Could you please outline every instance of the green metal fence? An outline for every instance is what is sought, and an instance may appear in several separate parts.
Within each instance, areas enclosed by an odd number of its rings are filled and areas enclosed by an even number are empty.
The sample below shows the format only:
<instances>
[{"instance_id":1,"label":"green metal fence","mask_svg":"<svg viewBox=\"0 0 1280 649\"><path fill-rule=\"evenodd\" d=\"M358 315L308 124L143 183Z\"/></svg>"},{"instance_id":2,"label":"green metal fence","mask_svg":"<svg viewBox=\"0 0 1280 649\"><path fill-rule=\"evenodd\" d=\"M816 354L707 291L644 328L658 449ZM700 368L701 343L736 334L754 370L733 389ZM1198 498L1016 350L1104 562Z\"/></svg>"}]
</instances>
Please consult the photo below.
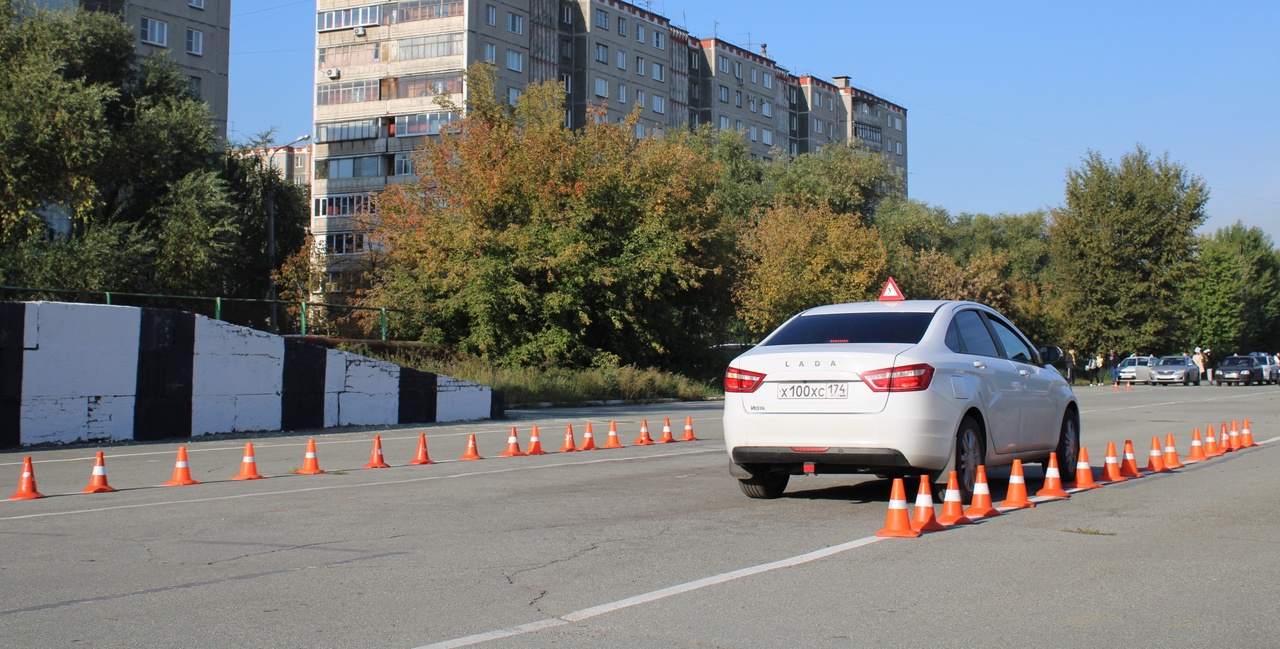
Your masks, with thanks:
<instances>
[{"instance_id":1,"label":"green metal fence","mask_svg":"<svg viewBox=\"0 0 1280 649\"><path fill-rule=\"evenodd\" d=\"M323 335L347 338L362 338L368 335L370 327L366 319L357 318L360 312L377 312L380 340L388 340L388 313L403 312L397 309L318 302L208 296L189 296L109 291L39 288L0 285L0 294L6 299L55 299L59 301L178 309L195 312L215 319L276 333L305 335ZM272 304L277 305L275 320L269 315Z\"/></svg>"}]
</instances>

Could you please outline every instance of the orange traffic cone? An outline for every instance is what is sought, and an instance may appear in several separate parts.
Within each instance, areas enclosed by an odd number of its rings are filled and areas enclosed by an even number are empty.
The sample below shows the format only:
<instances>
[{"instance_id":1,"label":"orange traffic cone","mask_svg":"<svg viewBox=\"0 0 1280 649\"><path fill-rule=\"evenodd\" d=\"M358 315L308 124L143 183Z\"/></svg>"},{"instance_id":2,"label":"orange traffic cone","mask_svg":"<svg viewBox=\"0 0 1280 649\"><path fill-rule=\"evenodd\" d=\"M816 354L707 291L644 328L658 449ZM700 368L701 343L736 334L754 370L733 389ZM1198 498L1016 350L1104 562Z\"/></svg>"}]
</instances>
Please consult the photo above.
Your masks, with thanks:
<instances>
[{"instance_id":1,"label":"orange traffic cone","mask_svg":"<svg viewBox=\"0 0 1280 649\"><path fill-rule=\"evenodd\" d=\"M641 421L642 422L639 436L633 445L652 445L654 443L650 436L647 423L647 419Z\"/></svg>"},{"instance_id":2,"label":"orange traffic cone","mask_svg":"<svg viewBox=\"0 0 1280 649\"><path fill-rule=\"evenodd\" d=\"M1041 498L1062 499L1069 498L1070 494L1063 489L1060 470L1057 459L1056 452L1051 452L1048 463L1044 471L1045 475L1043 488L1036 492L1036 496Z\"/></svg>"},{"instance_id":3,"label":"orange traffic cone","mask_svg":"<svg viewBox=\"0 0 1280 649\"><path fill-rule=\"evenodd\" d=\"M1169 469L1177 469L1186 466L1179 460L1175 442L1175 438L1173 434L1167 434L1164 450L1164 459L1165 466Z\"/></svg>"},{"instance_id":4,"label":"orange traffic cone","mask_svg":"<svg viewBox=\"0 0 1280 649\"><path fill-rule=\"evenodd\" d=\"M922 533L912 529L910 516L907 509L904 486L902 478L895 478L892 485L885 527L875 534L879 537L908 538L918 538Z\"/></svg>"},{"instance_id":5,"label":"orange traffic cone","mask_svg":"<svg viewBox=\"0 0 1280 649\"><path fill-rule=\"evenodd\" d=\"M944 531L948 529L936 519L933 501L928 476L922 475L920 479L920 486L917 493L915 504L915 513L911 525L911 529L923 533L939 531Z\"/></svg>"},{"instance_id":6,"label":"orange traffic cone","mask_svg":"<svg viewBox=\"0 0 1280 649\"><path fill-rule=\"evenodd\" d=\"M669 417L664 419L664 423L661 437L656 443L671 443L675 441L672 435L672 431L670 423Z\"/></svg>"},{"instance_id":7,"label":"orange traffic cone","mask_svg":"<svg viewBox=\"0 0 1280 649\"><path fill-rule=\"evenodd\" d=\"M541 455L547 454L541 447L539 431L538 427L534 425L531 430L531 435L528 450L526 454L530 456Z\"/></svg>"},{"instance_id":8,"label":"orange traffic cone","mask_svg":"<svg viewBox=\"0 0 1280 649\"><path fill-rule=\"evenodd\" d=\"M1249 419L1244 419L1243 426L1241 432L1241 443L1243 448L1251 448L1259 445L1254 440L1251 431Z\"/></svg>"},{"instance_id":9,"label":"orange traffic cone","mask_svg":"<svg viewBox=\"0 0 1280 649\"><path fill-rule=\"evenodd\" d=\"M256 460L252 443L247 442L242 460L241 470L239 474L230 478L233 480L244 480L263 479L266 477L258 473L256 467Z\"/></svg>"},{"instance_id":10,"label":"orange traffic cone","mask_svg":"<svg viewBox=\"0 0 1280 649\"><path fill-rule=\"evenodd\" d=\"M1238 422L1234 420L1231 423L1230 436L1231 450L1234 451L1240 450L1243 446L1240 438Z\"/></svg>"},{"instance_id":11,"label":"orange traffic cone","mask_svg":"<svg viewBox=\"0 0 1280 649\"><path fill-rule=\"evenodd\" d=\"M1132 382L1131 381L1127 382L1126 381L1126 386L1125 390L1128 391L1132 389Z\"/></svg>"},{"instance_id":12,"label":"orange traffic cone","mask_svg":"<svg viewBox=\"0 0 1280 649\"><path fill-rule=\"evenodd\" d=\"M97 452L95 463L91 475L91 481L88 487L82 490L82 493L105 493L118 491L114 488L109 486L105 469L104 452Z\"/></svg>"},{"instance_id":13,"label":"orange traffic cone","mask_svg":"<svg viewBox=\"0 0 1280 649\"><path fill-rule=\"evenodd\" d=\"M1232 445L1227 424L1223 422L1220 427L1219 440L1219 449L1223 454L1235 451L1237 449Z\"/></svg>"},{"instance_id":14,"label":"orange traffic cone","mask_svg":"<svg viewBox=\"0 0 1280 649\"><path fill-rule=\"evenodd\" d=\"M1205 452L1207 457L1211 459L1222 456L1223 453L1217 442L1214 426L1211 424L1206 427Z\"/></svg>"},{"instance_id":15,"label":"orange traffic cone","mask_svg":"<svg viewBox=\"0 0 1280 649\"><path fill-rule=\"evenodd\" d=\"M571 423L566 428L564 441L561 449L558 450L561 452L576 452L577 450Z\"/></svg>"},{"instance_id":16,"label":"orange traffic cone","mask_svg":"<svg viewBox=\"0 0 1280 649\"><path fill-rule=\"evenodd\" d=\"M584 440L582 447L578 450L582 451L597 450L598 448L594 441L593 427L591 422L585 423Z\"/></svg>"},{"instance_id":17,"label":"orange traffic cone","mask_svg":"<svg viewBox=\"0 0 1280 649\"><path fill-rule=\"evenodd\" d=\"M305 451L303 467L295 472L296 474L309 475L322 474L326 472L318 466L318 458L314 439L309 439L306 451Z\"/></svg>"},{"instance_id":18,"label":"orange traffic cone","mask_svg":"<svg viewBox=\"0 0 1280 649\"><path fill-rule=\"evenodd\" d=\"M503 457L508 457L523 456L526 454L520 449L519 445L516 427L512 426L510 430L509 435L507 449L499 455Z\"/></svg>"},{"instance_id":19,"label":"orange traffic cone","mask_svg":"<svg viewBox=\"0 0 1280 649\"><path fill-rule=\"evenodd\" d=\"M428 465L436 463L429 458L427 445L424 433L420 433L415 458L408 464L413 465Z\"/></svg>"},{"instance_id":20,"label":"orange traffic cone","mask_svg":"<svg viewBox=\"0 0 1280 649\"><path fill-rule=\"evenodd\" d=\"M463 460L480 460L484 458L478 454L475 436L474 434L469 434L468 441L465 453L458 459Z\"/></svg>"},{"instance_id":21,"label":"orange traffic cone","mask_svg":"<svg viewBox=\"0 0 1280 649\"><path fill-rule=\"evenodd\" d=\"M1206 461L1208 458L1204 452L1204 448L1199 429L1197 428L1193 430L1193 434L1190 453L1186 460L1188 462L1193 462Z\"/></svg>"},{"instance_id":22,"label":"orange traffic cone","mask_svg":"<svg viewBox=\"0 0 1280 649\"><path fill-rule=\"evenodd\" d=\"M391 467L384 460L382 447L380 439L380 435L375 435L370 461L362 467L366 469L385 468Z\"/></svg>"},{"instance_id":23,"label":"orange traffic cone","mask_svg":"<svg viewBox=\"0 0 1280 649\"><path fill-rule=\"evenodd\" d=\"M45 496L37 491L32 460L29 456L24 458L23 471L20 480L18 491L10 497L10 500L18 500L44 498Z\"/></svg>"},{"instance_id":24,"label":"orange traffic cone","mask_svg":"<svg viewBox=\"0 0 1280 649\"><path fill-rule=\"evenodd\" d=\"M1131 441L1126 439L1124 449L1124 458L1121 465L1120 471L1121 475L1127 479L1140 478L1144 475L1139 469L1136 462L1136 457L1133 445Z\"/></svg>"},{"instance_id":25,"label":"orange traffic cone","mask_svg":"<svg viewBox=\"0 0 1280 649\"><path fill-rule=\"evenodd\" d=\"M602 448L610 449L617 448L624 448L624 446L620 443L617 432L616 422L611 421L610 424L606 442Z\"/></svg>"},{"instance_id":26,"label":"orange traffic cone","mask_svg":"<svg viewBox=\"0 0 1280 649\"><path fill-rule=\"evenodd\" d=\"M984 465L978 465L972 500L970 507L963 511L964 515L974 520L1001 515L1000 511L993 506Z\"/></svg>"},{"instance_id":27,"label":"orange traffic cone","mask_svg":"<svg viewBox=\"0 0 1280 649\"><path fill-rule=\"evenodd\" d=\"M1075 489L1082 490L1100 488L1101 486L1094 481L1092 470L1090 465L1086 447L1081 446L1076 470Z\"/></svg>"},{"instance_id":28,"label":"orange traffic cone","mask_svg":"<svg viewBox=\"0 0 1280 649\"><path fill-rule=\"evenodd\" d=\"M686 416L683 432L683 437L679 440L683 442L692 441L700 441L695 437L691 420L691 416ZM1246 421L1246 430L1247 428L1247 419Z\"/></svg>"},{"instance_id":29,"label":"orange traffic cone","mask_svg":"<svg viewBox=\"0 0 1280 649\"><path fill-rule=\"evenodd\" d=\"M957 471L950 471L948 482L944 495L942 513L937 519L939 523L949 526L973 524L975 522L965 515L959 489Z\"/></svg>"},{"instance_id":30,"label":"orange traffic cone","mask_svg":"<svg viewBox=\"0 0 1280 649\"><path fill-rule=\"evenodd\" d=\"M193 479L190 472L189 464L185 445L178 448L173 478L169 481L161 483L166 486L183 486L199 484L199 482Z\"/></svg>"},{"instance_id":31,"label":"orange traffic cone","mask_svg":"<svg viewBox=\"0 0 1280 649\"><path fill-rule=\"evenodd\" d=\"M1113 391L1117 391L1120 389L1119 386L1119 382L1120 381L1116 380L1113 386Z\"/></svg>"},{"instance_id":32,"label":"orange traffic cone","mask_svg":"<svg viewBox=\"0 0 1280 649\"><path fill-rule=\"evenodd\" d=\"M1165 465L1163 459L1163 452L1159 443L1158 437L1153 437L1152 444L1149 454L1149 463L1145 470L1146 472L1153 473L1167 472L1169 469Z\"/></svg>"},{"instance_id":33,"label":"orange traffic cone","mask_svg":"<svg viewBox=\"0 0 1280 649\"><path fill-rule=\"evenodd\" d=\"M1104 462L1103 481L1109 483L1126 481L1127 479L1122 473L1116 453L1114 442L1109 442L1108 445Z\"/></svg>"},{"instance_id":34,"label":"orange traffic cone","mask_svg":"<svg viewBox=\"0 0 1280 649\"><path fill-rule=\"evenodd\" d=\"M1012 467L1006 494L1006 499L1000 503L1000 507L1021 509L1035 507L1035 504L1028 500L1024 474L1021 460L1015 460Z\"/></svg>"}]
</instances>

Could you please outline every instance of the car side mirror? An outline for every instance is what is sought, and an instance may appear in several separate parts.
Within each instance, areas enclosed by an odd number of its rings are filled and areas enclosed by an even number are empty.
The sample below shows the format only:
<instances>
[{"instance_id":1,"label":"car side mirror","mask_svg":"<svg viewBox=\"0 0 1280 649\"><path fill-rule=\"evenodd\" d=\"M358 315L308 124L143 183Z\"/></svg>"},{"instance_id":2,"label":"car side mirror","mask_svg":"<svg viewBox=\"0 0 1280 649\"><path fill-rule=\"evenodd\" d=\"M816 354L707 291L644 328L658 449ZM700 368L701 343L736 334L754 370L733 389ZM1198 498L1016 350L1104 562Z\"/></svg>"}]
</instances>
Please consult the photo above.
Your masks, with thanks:
<instances>
[{"instance_id":1,"label":"car side mirror","mask_svg":"<svg viewBox=\"0 0 1280 649\"><path fill-rule=\"evenodd\" d=\"M1053 365L1059 363L1063 358L1063 352L1060 347L1052 346L1042 346L1038 348L1038 352L1043 362L1047 365Z\"/></svg>"}]
</instances>

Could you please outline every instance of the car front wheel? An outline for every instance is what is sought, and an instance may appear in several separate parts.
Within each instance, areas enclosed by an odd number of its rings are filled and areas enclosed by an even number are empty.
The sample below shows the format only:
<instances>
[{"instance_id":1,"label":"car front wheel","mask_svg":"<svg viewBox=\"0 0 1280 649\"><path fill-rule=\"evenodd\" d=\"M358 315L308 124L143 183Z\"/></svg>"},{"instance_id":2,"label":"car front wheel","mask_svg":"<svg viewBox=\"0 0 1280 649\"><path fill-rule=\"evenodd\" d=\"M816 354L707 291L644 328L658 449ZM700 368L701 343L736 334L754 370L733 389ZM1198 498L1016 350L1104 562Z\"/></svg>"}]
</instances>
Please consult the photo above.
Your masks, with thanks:
<instances>
[{"instance_id":1,"label":"car front wheel","mask_svg":"<svg viewBox=\"0 0 1280 649\"><path fill-rule=\"evenodd\" d=\"M960 423L956 438L955 458L954 467L957 474L962 499L967 502L971 501L976 480L978 466L984 463L983 437L982 430L975 419L970 416L965 416Z\"/></svg>"},{"instance_id":2,"label":"car front wheel","mask_svg":"<svg viewBox=\"0 0 1280 649\"><path fill-rule=\"evenodd\" d=\"M1060 437L1055 452L1057 456L1061 474L1065 476L1074 475L1074 469L1079 458L1080 438L1080 433L1078 420L1070 410L1064 414L1060 430Z\"/></svg>"},{"instance_id":3,"label":"car front wheel","mask_svg":"<svg viewBox=\"0 0 1280 649\"><path fill-rule=\"evenodd\" d=\"M745 495L754 499L775 499L780 497L784 492L789 480L789 475L785 473L769 472L752 473L751 478L739 479L740 488Z\"/></svg>"}]
</instances>

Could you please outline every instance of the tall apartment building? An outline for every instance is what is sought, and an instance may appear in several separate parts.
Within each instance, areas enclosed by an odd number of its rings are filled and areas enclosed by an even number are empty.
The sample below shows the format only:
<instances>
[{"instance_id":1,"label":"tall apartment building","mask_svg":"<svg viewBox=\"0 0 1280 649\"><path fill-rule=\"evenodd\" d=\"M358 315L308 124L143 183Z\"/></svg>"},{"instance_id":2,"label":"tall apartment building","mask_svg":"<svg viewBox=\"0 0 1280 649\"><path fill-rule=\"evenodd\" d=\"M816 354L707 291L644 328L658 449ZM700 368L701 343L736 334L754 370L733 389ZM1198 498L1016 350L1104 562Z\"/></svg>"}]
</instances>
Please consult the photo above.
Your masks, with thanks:
<instances>
[{"instance_id":1,"label":"tall apartment building","mask_svg":"<svg viewBox=\"0 0 1280 649\"><path fill-rule=\"evenodd\" d=\"M221 140L225 140L227 129L231 0L35 0L37 4L53 9L69 9L79 5L88 10L114 13L121 16L134 30L136 52L141 58L164 51L175 61L180 71L188 77L197 96L207 103L214 115L215 132Z\"/></svg>"},{"instance_id":2,"label":"tall apartment building","mask_svg":"<svg viewBox=\"0 0 1280 649\"><path fill-rule=\"evenodd\" d=\"M327 260L331 286L341 284L338 274L363 252L369 197L392 183L415 179L410 155L428 138L461 116L439 107L436 99L445 95L456 105L463 105L467 93L462 74L470 64L485 60L496 68L499 92L513 104L529 83L558 80L566 90L566 125L580 128L596 108L608 122L620 122L634 109L638 109L637 137L704 124L742 132L755 158L811 153L830 143L858 141L889 155L906 176L906 110L850 85L848 76L829 81L812 76L795 76L768 57L765 45L757 53L717 38L699 39L652 10L618 0L317 0L313 200L312 231Z\"/></svg>"}]
</instances>

